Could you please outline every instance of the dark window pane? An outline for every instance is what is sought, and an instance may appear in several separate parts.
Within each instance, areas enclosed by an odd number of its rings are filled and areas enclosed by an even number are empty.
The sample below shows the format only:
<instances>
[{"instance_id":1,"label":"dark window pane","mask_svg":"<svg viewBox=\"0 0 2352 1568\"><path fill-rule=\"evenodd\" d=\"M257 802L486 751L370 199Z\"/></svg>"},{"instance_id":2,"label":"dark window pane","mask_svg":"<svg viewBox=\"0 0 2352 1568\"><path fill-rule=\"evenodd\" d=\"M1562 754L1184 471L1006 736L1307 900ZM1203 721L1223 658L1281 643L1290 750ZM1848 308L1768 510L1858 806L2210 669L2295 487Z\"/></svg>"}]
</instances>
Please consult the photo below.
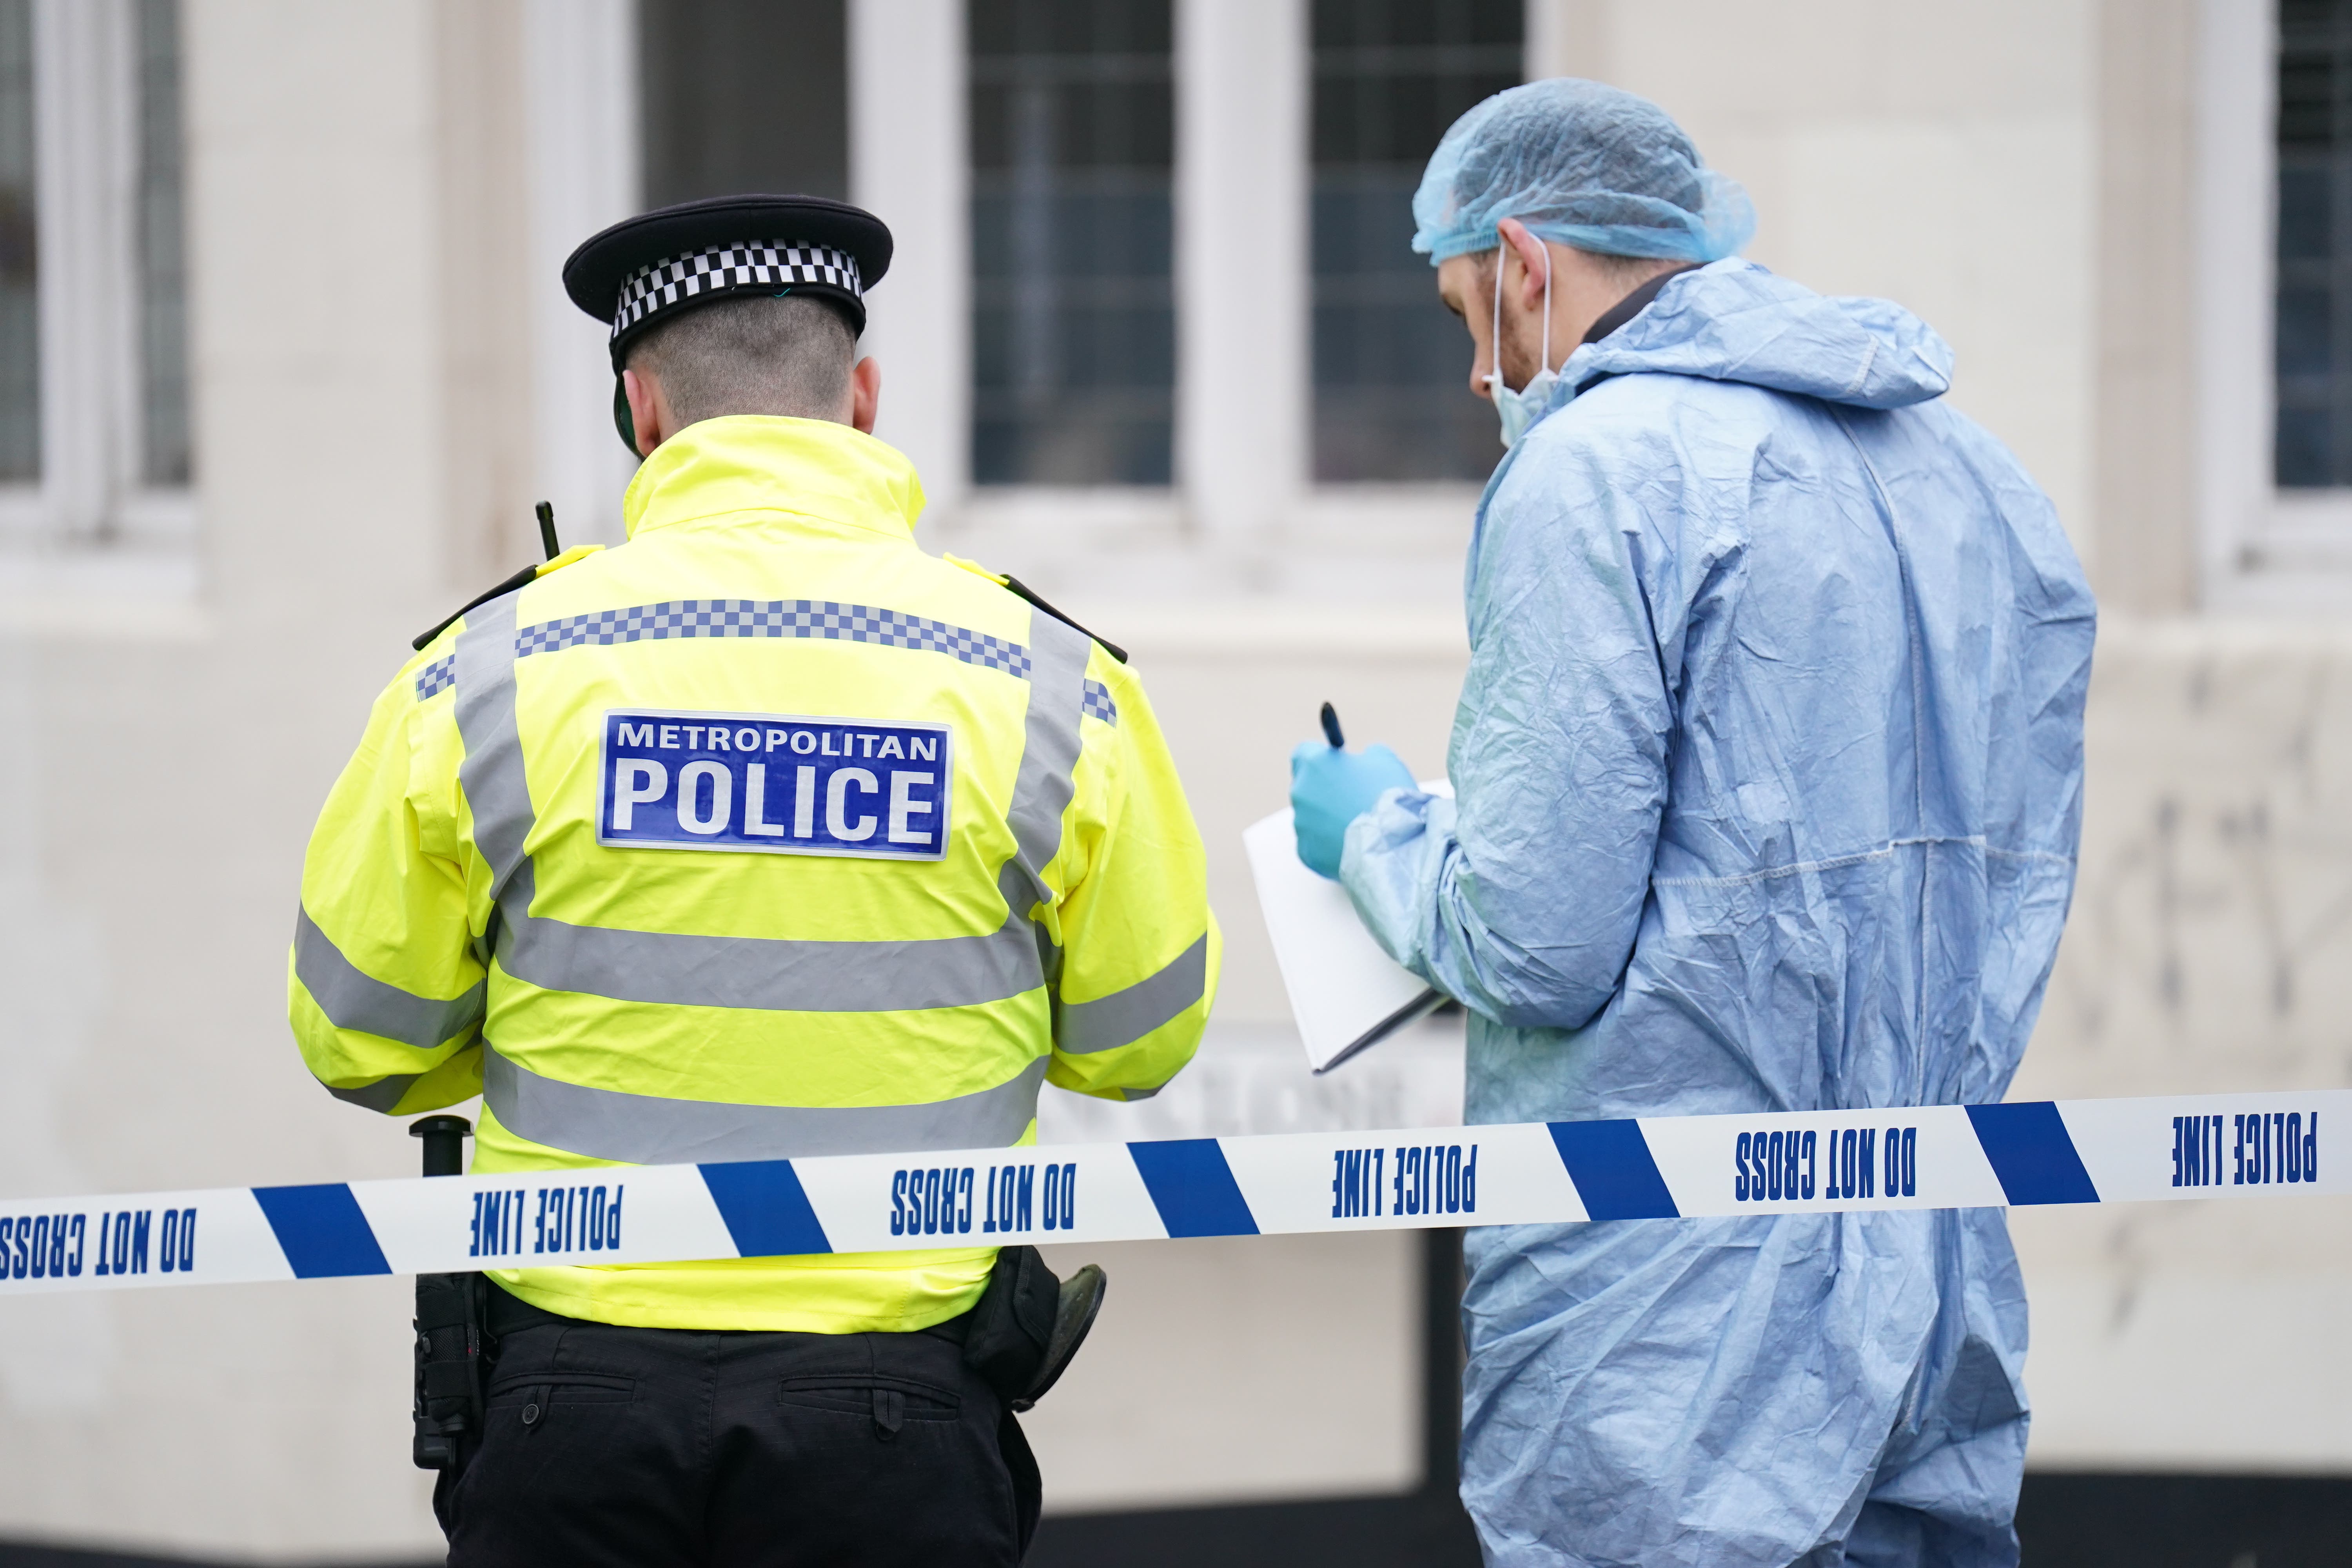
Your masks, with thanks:
<instances>
[{"instance_id":1,"label":"dark window pane","mask_svg":"<svg viewBox=\"0 0 2352 1568\"><path fill-rule=\"evenodd\" d=\"M1171 266L1173 115L1170 0L972 0L969 14L973 295L973 477L979 484L1164 485L1171 480L1174 348Z\"/></svg>"},{"instance_id":2,"label":"dark window pane","mask_svg":"<svg viewBox=\"0 0 2352 1568\"><path fill-rule=\"evenodd\" d=\"M2315 161L2283 153L2280 164L2279 253L2282 260L2326 260L2331 250L2332 205L2330 197L2330 171L2322 161Z\"/></svg>"},{"instance_id":3,"label":"dark window pane","mask_svg":"<svg viewBox=\"0 0 2352 1568\"><path fill-rule=\"evenodd\" d=\"M2277 483L2285 488L2323 487L2331 483L2328 474L2328 433L2326 409L2282 407L2277 414L2276 446Z\"/></svg>"},{"instance_id":4,"label":"dark window pane","mask_svg":"<svg viewBox=\"0 0 2352 1568\"><path fill-rule=\"evenodd\" d=\"M2282 285L2277 296L2276 372L2282 379L2327 375L2331 360L2331 293L2326 287L2295 287Z\"/></svg>"},{"instance_id":5,"label":"dark window pane","mask_svg":"<svg viewBox=\"0 0 2352 1568\"><path fill-rule=\"evenodd\" d=\"M650 206L740 193L807 194L845 200L848 192L845 0L639 0L646 197Z\"/></svg>"},{"instance_id":6,"label":"dark window pane","mask_svg":"<svg viewBox=\"0 0 2352 1568\"><path fill-rule=\"evenodd\" d=\"M2352 0L2282 0L2279 73L2277 285L2274 319L2274 359L2277 380L2276 483L2291 489L2352 486L2352 310L2338 304L2352 304Z\"/></svg>"},{"instance_id":7,"label":"dark window pane","mask_svg":"<svg viewBox=\"0 0 2352 1568\"><path fill-rule=\"evenodd\" d=\"M1517 0L1315 0L1311 245L1313 276L1314 469L1318 481L1480 479L1489 472L1501 453L1493 409L1466 390L1471 349L1466 333L1438 300L1428 258L1412 252L1410 203L1427 158L1451 122L1478 101L1521 80L1523 6Z\"/></svg>"},{"instance_id":8,"label":"dark window pane","mask_svg":"<svg viewBox=\"0 0 2352 1568\"><path fill-rule=\"evenodd\" d=\"M185 486L191 479L191 464L184 255L184 189L178 0L138 0L139 143L137 232L140 301L142 440L141 479L150 486Z\"/></svg>"},{"instance_id":9,"label":"dark window pane","mask_svg":"<svg viewBox=\"0 0 2352 1568\"><path fill-rule=\"evenodd\" d=\"M40 377L35 189L35 123L30 0L0 0L0 482L36 482L41 478Z\"/></svg>"}]
</instances>

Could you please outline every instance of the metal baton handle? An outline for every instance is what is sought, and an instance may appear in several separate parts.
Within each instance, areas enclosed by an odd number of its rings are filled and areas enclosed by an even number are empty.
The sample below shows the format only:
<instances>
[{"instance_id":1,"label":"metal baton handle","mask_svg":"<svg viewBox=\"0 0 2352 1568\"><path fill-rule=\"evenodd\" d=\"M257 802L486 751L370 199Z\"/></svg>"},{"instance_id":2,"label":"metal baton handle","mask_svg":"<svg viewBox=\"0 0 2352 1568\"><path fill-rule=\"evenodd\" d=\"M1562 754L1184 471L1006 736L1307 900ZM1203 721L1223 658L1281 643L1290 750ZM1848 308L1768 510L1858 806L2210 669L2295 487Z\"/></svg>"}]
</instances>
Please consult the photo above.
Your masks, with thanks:
<instances>
[{"instance_id":1,"label":"metal baton handle","mask_svg":"<svg viewBox=\"0 0 2352 1568\"><path fill-rule=\"evenodd\" d=\"M411 1124L409 1134L422 1142L422 1175L428 1177L461 1175L464 1168L463 1144L472 1129L468 1119L452 1115L433 1115Z\"/></svg>"}]
</instances>

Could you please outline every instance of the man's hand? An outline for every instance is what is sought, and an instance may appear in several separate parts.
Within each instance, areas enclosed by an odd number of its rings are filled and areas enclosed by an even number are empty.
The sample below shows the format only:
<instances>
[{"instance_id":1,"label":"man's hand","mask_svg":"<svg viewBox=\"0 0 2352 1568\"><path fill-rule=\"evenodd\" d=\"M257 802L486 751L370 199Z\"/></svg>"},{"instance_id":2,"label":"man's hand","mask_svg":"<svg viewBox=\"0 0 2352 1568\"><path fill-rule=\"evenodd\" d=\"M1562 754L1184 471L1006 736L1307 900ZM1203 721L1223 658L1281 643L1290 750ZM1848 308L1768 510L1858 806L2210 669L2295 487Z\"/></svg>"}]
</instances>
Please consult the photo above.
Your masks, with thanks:
<instances>
[{"instance_id":1,"label":"man's hand","mask_svg":"<svg viewBox=\"0 0 2352 1568\"><path fill-rule=\"evenodd\" d=\"M1291 794L1298 855L1303 863L1325 878L1338 879L1347 826L1391 788L1415 789L1416 778L1399 757L1385 745L1375 744L1360 752L1350 752L1318 740L1300 743L1293 752Z\"/></svg>"}]
</instances>

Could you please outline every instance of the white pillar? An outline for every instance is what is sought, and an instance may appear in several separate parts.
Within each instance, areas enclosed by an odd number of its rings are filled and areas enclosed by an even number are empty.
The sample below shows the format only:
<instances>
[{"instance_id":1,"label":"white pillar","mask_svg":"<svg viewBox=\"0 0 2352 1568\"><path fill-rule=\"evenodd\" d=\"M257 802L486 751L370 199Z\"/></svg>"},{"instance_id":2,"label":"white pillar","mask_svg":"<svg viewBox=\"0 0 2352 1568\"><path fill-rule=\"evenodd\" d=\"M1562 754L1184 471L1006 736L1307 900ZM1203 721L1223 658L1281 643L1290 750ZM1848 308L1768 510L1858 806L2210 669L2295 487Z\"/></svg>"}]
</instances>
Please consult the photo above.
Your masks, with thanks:
<instances>
[{"instance_id":1,"label":"white pillar","mask_svg":"<svg viewBox=\"0 0 2352 1568\"><path fill-rule=\"evenodd\" d=\"M1229 536L1268 530L1296 506L1307 484L1309 311L1308 192L1309 20L1306 0L1179 0L1176 14L1176 274L1178 313L1177 471L1189 519L1205 534Z\"/></svg>"},{"instance_id":2,"label":"white pillar","mask_svg":"<svg viewBox=\"0 0 2352 1568\"><path fill-rule=\"evenodd\" d=\"M126 5L40 0L32 12L37 65L36 123L42 489L53 529L67 538L90 539L113 521L116 501L137 468L131 439L137 429L136 281L131 268L136 160L131 23Z\"/></svg>"},{"instance_id":3,"label":"white pillar","mask_svg":"<svg viewBox=\"0 0 2352 1568\"><path fill-rule=\"evenodd\" d=\"M876 434L908 455L919 468L934 517L952 514L970 490L970 264L965 47L962 0L850 0L848 16L851 198L889 224L896 247L889 272L868 300L869 322L862 347L883 369L883 393Z\"/></svg>"},{"instance_id":4,"label":"white pillar","mask_svg":"<svg viewBox=\"0 0 2352 1568\"><path fill-rule=\"evenodd\" d=\"M2271 350L2274 303L2276 11L2263 0L2201 0L2199 21L2195 245L2196 376L2199 391L2200 565L2207 597L2243 571L2240 553L2255 542L2276 503L2273 463L2275 394Z\"/></svg>"},{"instance_id":5,"label":"white pillar","mask_svg":"<svg viewBox=\"0 0 2352 1568\"><path fill-rule=\"evenodd\" d=\"M1528 81L1566 76L1609 80L1608 0L1526 0L1524 75Z\"/></svg>"},{"instance_id":6,"label":"white pillar","mask_svg":"<svg viewBox=\"0 0 2352 1568\"><path fill-rule=\"evenodd\" d=\"M606 346L610 326L582 314L562 291L560 275L564 259L590 235L641 209L635 0L527 0L525 46L530 201L529 282L534 394L533 498L551 500L564 543L621 542L620 497L637 465L614 431L611 412L613 379Z\"/></svg>"}]
</instances>

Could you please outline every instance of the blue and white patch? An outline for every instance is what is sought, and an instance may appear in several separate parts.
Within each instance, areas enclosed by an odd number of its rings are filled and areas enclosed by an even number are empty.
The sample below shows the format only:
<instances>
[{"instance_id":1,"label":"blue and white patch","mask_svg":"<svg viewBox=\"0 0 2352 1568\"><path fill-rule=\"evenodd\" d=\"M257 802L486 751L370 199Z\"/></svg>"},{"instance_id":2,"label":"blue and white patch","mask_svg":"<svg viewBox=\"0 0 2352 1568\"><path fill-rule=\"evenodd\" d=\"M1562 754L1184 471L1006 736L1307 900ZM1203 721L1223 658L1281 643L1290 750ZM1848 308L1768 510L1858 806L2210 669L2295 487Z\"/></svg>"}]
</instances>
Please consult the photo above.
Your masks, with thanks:
<instances>
[{"instance_id":1,"label":"blue and white patch","mask_svg":"<svg viewBox=\"0 0 2352 1568\"><path fill-rule=\"evenodd\" d=\"M951 814L951 732L945 724L695 711L608 710L601 756L598 842L606 846L922 859L943 858Z\"/></svg>"}]
</instances>

